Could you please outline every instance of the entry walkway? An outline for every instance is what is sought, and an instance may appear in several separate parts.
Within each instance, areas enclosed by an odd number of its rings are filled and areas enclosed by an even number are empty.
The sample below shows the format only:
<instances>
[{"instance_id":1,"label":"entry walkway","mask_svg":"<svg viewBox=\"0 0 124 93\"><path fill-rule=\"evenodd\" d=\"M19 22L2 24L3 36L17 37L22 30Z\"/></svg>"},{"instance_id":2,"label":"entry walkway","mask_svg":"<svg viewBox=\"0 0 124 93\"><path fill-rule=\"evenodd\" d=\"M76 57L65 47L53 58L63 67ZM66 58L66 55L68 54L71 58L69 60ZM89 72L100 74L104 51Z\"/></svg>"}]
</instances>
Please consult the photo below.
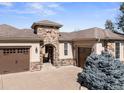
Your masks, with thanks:
<instances>
[{"instance_id":1,"label":"entry walkway","mask_svg":"<svg viewBox=\"0 0 124 93\"><path fill-rule=\"evenodd\" d=\"M77 67L73 66L64 66L62 67L50 70L44 71L46 70L41 71L29 72L24 72L9 74L4 75L0 76L0 89L9 90L7 89L12 89L17 90L15 89L25 90L29 89L36 90L36 89L43 90L78 90L79 88L79 84L76 82L77 78L77 73L81 71L81 69Z\"/></svg>"}]
</instances>

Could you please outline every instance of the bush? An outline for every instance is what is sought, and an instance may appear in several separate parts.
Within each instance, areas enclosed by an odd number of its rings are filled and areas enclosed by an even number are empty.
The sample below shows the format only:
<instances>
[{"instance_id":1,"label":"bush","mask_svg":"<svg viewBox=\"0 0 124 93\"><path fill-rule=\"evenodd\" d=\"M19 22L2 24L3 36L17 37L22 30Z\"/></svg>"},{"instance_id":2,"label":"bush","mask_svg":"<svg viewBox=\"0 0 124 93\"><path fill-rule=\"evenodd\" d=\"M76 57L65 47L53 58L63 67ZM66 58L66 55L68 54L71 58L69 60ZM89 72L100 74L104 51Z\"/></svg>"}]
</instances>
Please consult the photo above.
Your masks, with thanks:
<instances>
[{"instance_id":1,"label":"bush","mask_svg":"<svg viewBox=\"0 0 124 93\"><path fill-rule=\"evenodd\" d=\"M86 62L86 63L82 72L80 73L78 73L78 79L77 81L81 84L79 85L84 86L91 90L101 90L99 89L104 90L120 90L124 89L124 64L119 61L120 60L115 60L113 56L109 53L104 51L104 52L101 53L101 55L98 55L94 53L91 53L91 55L87 57Z\"/></svg>"}]
</instances>

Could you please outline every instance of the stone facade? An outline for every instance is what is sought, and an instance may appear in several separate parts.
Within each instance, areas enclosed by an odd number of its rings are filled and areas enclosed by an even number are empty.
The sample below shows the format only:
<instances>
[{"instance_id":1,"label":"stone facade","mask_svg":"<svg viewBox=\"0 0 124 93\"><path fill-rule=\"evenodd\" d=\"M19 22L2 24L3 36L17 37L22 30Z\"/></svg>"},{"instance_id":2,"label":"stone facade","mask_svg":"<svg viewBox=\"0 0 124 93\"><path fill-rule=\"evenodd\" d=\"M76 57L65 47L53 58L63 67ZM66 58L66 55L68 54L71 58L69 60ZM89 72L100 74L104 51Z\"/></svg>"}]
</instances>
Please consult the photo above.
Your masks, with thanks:
<instances>
[{"instance_id":1,"label":"stone facade","mask_svg":"<svg viewBox=\"0 0 124 93\"><path fill-rule=\"evenodd\" d=\"M41 60L40 64L35 64L36 63L31 64L35 67L32 68L37 68L35 69L39 68L39 65L41 65L42 67L45 58L47 58L46 55L49 56L47 55L48 53L47 54L46 49L48 49L48 46L52 47L53 51L52 53L53 55L52 59L53 58L51 63L55 66L59 67L60 66L71 65L75 65L76 63L77 62L73 59L59 59L59 28L63 25L59 25L54 22L48 21L42 21L40 22L34 23L32 26L33 30L34 28L34 33L36 34L40 37L41 37L42 40L40 41L44 41L40 44L40 62ZM47 62L49 61L50 62L48 59Z\"/></svg>"},{"instance_id":2,"label":"stone facade","mask_svg":"<svg viewBox=\"0 0 124 93\"><path fill-rule=\"evenodd\" d=\"M74 59L60 59L60 62L61 66L74 65L75 67L76 63L76 60Z\"/></svg>"},{"instance_id":3,"label":"stone facade","mask_svg":"<svg viewBox=\"0 0 124 93\"><path fill-rule=\"evenodd\" d=\"M30 71L40 71L41 69L41 62L31 62L30 65Z\"/></svg>"},{"instance_id":4,"label":"stone facade","mask_svg":"<svg viewBox=\"0 0 124 93\"><path fill-rule=\"evenodd\" d=\"M108 49L113 56L115 57L115 43L109 43L107 44L108 48Z\"/></svg>"},{"instance_id":5,"label":"stone facade","mask_svg":"<svg viewBox=\"0 0 124 93\"><path fill-rule=\"evenodd\" d=\"M41 46L41 56L42 58L44 54L45 56L44 50L45 52L45 47L44 49L45 45L51 44L49 45L52 45L54 49L53 58L54 56L53 61L54 62L53 65L58 66L60 65L59 60L59 33L58 29L54 28L45 27L45 28L40 26L38 27L37 28L37 34L43 38L43 44ZM41 60L41 63L43 63L43 60Z\"/></svg>"},{"instance_id":6,"label":"stone facade","mask_svg":"<svg viewBox=\"0 0 124 93\"><path fill-rule=\"evenodd\" d=\"M72 65L76 65L76 61L73 59L59 59L59 29L46 27L39 26L35 29L37 30L37 35L39 35L42 39L43 37L43 44L41 44L41 49L40 53L41 65L43 64L43 58L45 54L45 45L50 45L48 44L52 45L54 49L53 54L53 58L54 56L53 60L53 64L54 66L58 66L59 68L59 66Z\"/></svg>"}]
</instances>

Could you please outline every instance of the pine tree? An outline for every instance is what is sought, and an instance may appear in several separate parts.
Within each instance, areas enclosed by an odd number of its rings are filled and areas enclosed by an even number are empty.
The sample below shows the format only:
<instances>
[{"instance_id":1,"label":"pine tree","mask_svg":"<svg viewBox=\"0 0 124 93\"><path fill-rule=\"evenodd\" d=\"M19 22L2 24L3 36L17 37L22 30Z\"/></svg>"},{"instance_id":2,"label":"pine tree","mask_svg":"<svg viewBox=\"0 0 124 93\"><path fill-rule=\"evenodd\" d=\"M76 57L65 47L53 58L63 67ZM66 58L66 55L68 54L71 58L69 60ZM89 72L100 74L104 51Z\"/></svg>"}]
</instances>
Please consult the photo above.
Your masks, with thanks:
<instances>
[{"instance_id":1,"label":"pine tree","mask_svg":"<svg viewBox=\"0 0 124 93\"><path fill-rule=\"evenodd\" d=\"M118 29L119 29L124 32L124 4L123 2L120 6L120 9L119 9L121 13L118 19L118 24L117 22Z\"/></svg>"},{"instance_id":2,"label":"pine tree","mask_svg":"<svg viewBox=\"0 0 124 93\"><path fill-rule=\"evenodd\" d=\"M124 89L124 64L119 61L114 59L112 55L106 51L105 51L100 55L96 55L98 54L93 53L87 58L85 66L82 72L78 74L78 81L82 87L83 86L84 86L88 88L88 89L95 90L120 90Z\"/></svg>"},{"instance_id":3,"label":"pine tree","mask_svg":"<svg viewBox=\"0 0 124 93\"><path fill-rule=\"evenodd\" d=\"M106 20L105 25L105 29L108 29L114 32L114 25L111 20Z\"/></svg>"}]
</instances>

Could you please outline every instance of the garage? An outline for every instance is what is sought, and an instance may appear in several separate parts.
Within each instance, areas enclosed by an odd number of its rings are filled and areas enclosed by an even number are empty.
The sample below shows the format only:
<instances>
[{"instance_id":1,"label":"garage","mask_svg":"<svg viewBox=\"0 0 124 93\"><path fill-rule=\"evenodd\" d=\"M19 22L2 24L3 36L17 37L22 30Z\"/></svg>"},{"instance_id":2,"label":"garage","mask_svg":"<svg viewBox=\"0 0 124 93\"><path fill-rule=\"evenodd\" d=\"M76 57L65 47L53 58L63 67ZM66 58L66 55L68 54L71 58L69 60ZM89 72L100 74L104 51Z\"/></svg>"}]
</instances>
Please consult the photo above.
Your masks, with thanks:
<instances>
[{"instance_id":1,"label":"garage","mask_svg":"<svg viewBox=\"0 0 124 93\"><path fill-rule=\"evenodd\" d=\"M30 60L30 52L29 54L30 50L30 47L2 47L4 48L0 48L0 74L14 73L18 72L22 72L27 71L29 70Z\"/></svg>"},{"instance_id":2,"label":"garage","mask_svg":"<svg viewBox=\"0 0 124 93\"><path fill-rule=\"evenodd\" d=\"M86 61L86 59L91 53L91 48L82 47L78 47L78 65L77 63L78 67L79 67L83 68Z\"/></svg>"}]
</instances>

